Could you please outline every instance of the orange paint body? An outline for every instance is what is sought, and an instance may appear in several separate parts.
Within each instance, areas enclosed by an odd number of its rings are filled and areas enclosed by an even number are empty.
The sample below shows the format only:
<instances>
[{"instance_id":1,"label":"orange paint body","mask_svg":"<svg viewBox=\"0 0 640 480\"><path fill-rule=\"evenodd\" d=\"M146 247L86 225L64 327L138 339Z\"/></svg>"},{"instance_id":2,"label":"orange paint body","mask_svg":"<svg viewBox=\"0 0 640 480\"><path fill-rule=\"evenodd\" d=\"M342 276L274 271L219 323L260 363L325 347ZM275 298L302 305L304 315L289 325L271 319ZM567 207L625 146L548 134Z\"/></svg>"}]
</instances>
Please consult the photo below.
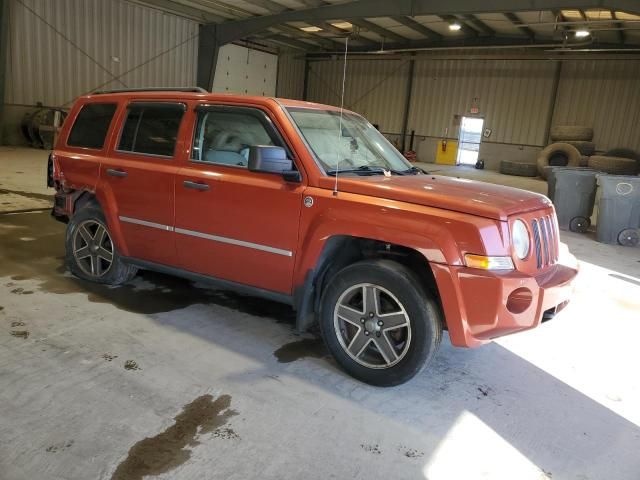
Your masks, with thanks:
<instances>
[{"instance_id":1,"label":"orange paint body","mask_svg":"<svg viewBox=\"0 0 640 480\"><path fill-rule=\"evenodd\" d=\"M520 262L512 252L510 226L516 217L527 221L547 215L554 222L555 211L546 197L525 191L476 182L430 175L339 177L339 192L334 195L335 178L323 173L283 106L335 110L335 107L271 98L172 92L97 94L80 98L70 112L53 153L54 175L60 196L83 190L94 194L104 212L117 249L124 257L131 257L291 296L302 287L309 272L314 270L330 237L349 236L375 240L416 250L433 271L452 344L471 348L499 336L538 326L545 311L563 306L569 300L577 270L575 259L569 254L560 256L556 230L554 250L558 258L541 269L536 266L535 254ZM299 183L288 182L278 175L250 171L246 168L190 161L196 121L195 109L199 104L244 106L264 110L286 143L302 179ZM116 150L127 107L132 101L177 102L186 105L173 158L160 158ZM101 151L72 147L65 143L79 110L88 102L117 103L117 110ZM487 271L465 267L464 254L512 256L516 269L509 271ZM182 188L184 181L206 183L210 189L203 191ZM122 221L121 216L168 227L164 229ZM107 169L124 170L129 174L124 178L107 175ZM58 206L54 213L59 215L72 214ZM305 207L304 199L310 197L314 205ZM248 249L243 243L267 247ZM510 297L516 289L523 293ZM198 232L198 236L179 232Z\"/></svg>"}]
</instances>

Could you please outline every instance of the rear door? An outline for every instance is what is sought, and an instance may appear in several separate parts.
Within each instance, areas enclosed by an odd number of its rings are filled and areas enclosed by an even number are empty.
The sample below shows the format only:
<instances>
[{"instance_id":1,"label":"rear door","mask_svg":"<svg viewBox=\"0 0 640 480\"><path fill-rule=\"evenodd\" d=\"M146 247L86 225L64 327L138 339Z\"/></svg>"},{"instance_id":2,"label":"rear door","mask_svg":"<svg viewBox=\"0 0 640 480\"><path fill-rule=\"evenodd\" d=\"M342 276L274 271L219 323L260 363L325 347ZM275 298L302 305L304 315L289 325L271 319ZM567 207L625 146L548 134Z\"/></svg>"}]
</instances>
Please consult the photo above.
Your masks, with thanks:
<instances>
[{"instance_id":1,"label":"rear door","mask_svg":"<svg viewBox=\"0 0 640 480\"><path fill-rule=\"evenodd\" d=\"M275 145L284 147L291 152L269 115L259 108L239 106L207 106L197 107L191 157L176 177L176 213L175 220L176 242L180 265L187 270L281 293L290 293L305 180L299 183L287 183L281 175L248 171L248 148L255 145Z\"/></svg>"},{"instance_id":2,"label":"rear door","mask_svg":"<svg viewBox=\"0 0 640 480\"><path fill-rule=\"evenodd\" d=\"M184 147L179 140L182 121L186 107L184 103L169 101L131 101L121 113L118 124L122 126L113 147L101 165L101 178L109 203L115 206L115 217L119 224L125 245L123 250L127 256L172 266L176 261L176 255L173 228L174 199L173 194L174 177L178 169L177 157Z\"/></svg>"}]
</instances>

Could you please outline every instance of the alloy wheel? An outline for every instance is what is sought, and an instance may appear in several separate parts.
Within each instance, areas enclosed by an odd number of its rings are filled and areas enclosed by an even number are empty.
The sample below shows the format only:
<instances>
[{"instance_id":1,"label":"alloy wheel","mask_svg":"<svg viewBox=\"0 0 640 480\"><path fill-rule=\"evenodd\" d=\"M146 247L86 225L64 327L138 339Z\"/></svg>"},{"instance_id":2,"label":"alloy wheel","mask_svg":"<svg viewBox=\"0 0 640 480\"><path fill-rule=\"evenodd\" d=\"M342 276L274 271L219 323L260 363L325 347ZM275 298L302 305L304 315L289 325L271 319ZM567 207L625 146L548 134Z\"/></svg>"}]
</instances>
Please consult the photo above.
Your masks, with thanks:
<instances>
[{"instance_id":1,"label":"alloy wheel","mask_svg":"<svg viewBox=\"0 0 640 480\"><path fill-rule=\"evenodd\" d=\"M113 243L105 225L98 221L94 220L87 220L79 224L74 234L73 243L73 254L77 264L84 273L90 276L97 278L104 276L110 269L113 263L114 253Z\"/></svg>"}]
</instances>

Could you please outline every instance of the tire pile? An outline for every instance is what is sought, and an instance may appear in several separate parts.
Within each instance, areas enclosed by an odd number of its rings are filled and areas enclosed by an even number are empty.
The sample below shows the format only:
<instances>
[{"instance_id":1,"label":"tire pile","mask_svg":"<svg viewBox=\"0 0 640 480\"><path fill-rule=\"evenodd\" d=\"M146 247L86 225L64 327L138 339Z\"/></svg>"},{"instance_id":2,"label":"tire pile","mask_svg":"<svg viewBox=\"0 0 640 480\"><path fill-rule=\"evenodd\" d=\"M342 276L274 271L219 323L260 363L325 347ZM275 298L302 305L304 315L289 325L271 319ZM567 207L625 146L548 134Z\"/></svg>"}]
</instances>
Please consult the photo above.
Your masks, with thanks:
<instances>
[{"instance_id":1,"label":"tire pile","mask_svg":"<svg viewBox=\"0 0 640 480\"><path fill-rule=\"evenodd\" d=\"M640 170L640 154L628 149L614 149L607 152L603 155L595 155L595 145L593 141L593 128L584 126L553 126L550 132L550 138L554 142L545 148L540 154L537 161L538 172L542 178L547 178L549 168L556 166L587 167L606 173L618 175L636 175Z\"/></svg>"}]
</instances>

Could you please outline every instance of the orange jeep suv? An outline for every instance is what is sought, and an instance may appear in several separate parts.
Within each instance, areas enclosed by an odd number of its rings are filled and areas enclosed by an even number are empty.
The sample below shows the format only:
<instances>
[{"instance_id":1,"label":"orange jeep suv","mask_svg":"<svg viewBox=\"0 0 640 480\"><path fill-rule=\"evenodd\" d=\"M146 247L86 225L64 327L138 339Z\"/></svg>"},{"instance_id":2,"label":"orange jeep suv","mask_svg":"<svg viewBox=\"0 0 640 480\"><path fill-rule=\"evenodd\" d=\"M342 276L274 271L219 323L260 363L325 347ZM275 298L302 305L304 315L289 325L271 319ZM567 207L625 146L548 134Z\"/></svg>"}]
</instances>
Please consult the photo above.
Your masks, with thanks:
<instances>
[{"instance_id":1,"label":"orange jeep suv","mask_svg":"<svg viewBox=\"0 0 640 480\"><path fill-rule=\"evenodd\" d=\"M317 322L328 349L345 371L364 382L381 386L399 385L416 375L435 354L445 329L454 346L474 347L506 334L530 329L553 317L570 299L577 270L576 261L560 243L554 207L546 197L518 189L428 174L413 166L362 116L326 105L271 98L214 94L195 88L105 91L78 98L67 118L49 162L48 183L56 190L53 216L67 223L66 260L71 271L82 279L114 285L129 281L139 269L150 269L289 304L296 310L296 329L303 333Z\"/></svg>"}]
</instances>

